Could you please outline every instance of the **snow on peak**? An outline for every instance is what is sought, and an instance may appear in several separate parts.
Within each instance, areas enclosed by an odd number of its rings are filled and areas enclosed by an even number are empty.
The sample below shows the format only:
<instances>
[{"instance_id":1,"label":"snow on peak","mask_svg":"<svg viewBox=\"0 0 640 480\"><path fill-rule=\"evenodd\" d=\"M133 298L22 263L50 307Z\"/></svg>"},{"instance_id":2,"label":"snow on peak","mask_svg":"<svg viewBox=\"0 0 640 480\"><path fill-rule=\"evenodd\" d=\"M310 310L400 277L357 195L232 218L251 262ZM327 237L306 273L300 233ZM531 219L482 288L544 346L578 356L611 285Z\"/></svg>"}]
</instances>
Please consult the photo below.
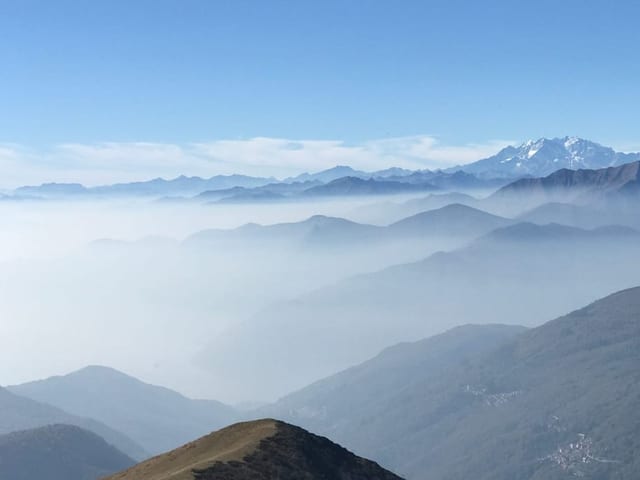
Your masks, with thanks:
<instances>
[{"instance_id":1,"label":"snow on peak","mask_svg":"<svg viewBox=\"0 0 640 480\"><path fill-rule=\"evenodd\" d=\"M573 146L578 143L582 143L584 141L577 137L565 137L565 139L564 144L565 148L569 149Z\"/></svg>"}]
</instances>

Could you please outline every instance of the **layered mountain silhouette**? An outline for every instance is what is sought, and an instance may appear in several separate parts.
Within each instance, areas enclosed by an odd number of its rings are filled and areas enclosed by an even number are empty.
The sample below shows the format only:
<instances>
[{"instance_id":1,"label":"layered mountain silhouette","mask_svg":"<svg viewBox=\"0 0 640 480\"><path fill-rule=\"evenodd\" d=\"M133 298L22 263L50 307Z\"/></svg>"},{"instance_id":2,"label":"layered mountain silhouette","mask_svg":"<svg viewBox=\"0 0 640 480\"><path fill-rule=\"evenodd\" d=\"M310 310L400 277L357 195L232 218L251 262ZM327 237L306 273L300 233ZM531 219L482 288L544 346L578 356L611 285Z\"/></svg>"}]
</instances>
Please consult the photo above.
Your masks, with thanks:
<instances>
[{"instance_id":1,"label":"layered mountain silhouette","mask_svg":"<svg viewBox=\"0 0 640 480\"><path fill-rule=\"evenodd\" d=\"M246 201L257 200L261 197L265 200L270 198L274 200L283 199L289 196L293 196L311 188L323 184L322 182L309 180L304 182L280 183L271 183L261 186L251 188L238 186L226 189L216 190L208 190L201 193L192 198L191 201L210 203L240 203Z\"/></svg>"},{"instance_id":2,"label":"layered mountain silhouette","mask_svg":"<svg viewBox=\"0 0 640 480\"><path fill-rule=\"evenodd\" d=\"M428 195L399 202L388 201L371 203L355 208L351 213L358 221L362 221L366 223L383 224L389 224L410 216L430 210L441 208L453 204L459 204L474 207L479 205L478 199L470 195L457 192L449 192L447 193L433 193Z\"/></svg>"},{"instance_id":3,"label":"layered mountain silhouette","mask_svg":"<svg viewBox=\"0 0 640 480\"><path fill-rule=\"evenodd\" d=\"M225 203L268 202L300 197L307 198L334 196L369 195L405 193L435 189L466 191L475 190L485 190L499 187L512 180L525 177L543 177L561 169L597 169L619 166L626 163L640 161L640 153L622 153L588 140L572 137L531 140L519 146L506 147L495 155L472 163L443 170L409 170L395 167L367 173L347 166L338 166L314 173L306 173L282 180L242 175L218 175L208 178L180 176L169 180L160 178L144 181L89 187L74 183L48 183L37 186L21 187L2 199L35 199L131 196L156 197L174 201L193 197L197 200L220 201Z\"/></svg>"},{"instance_id":4,"label":"layered mountain silhouette","mask_svg":"<svg viewBox=\"0 0 640 480\"><path fill-rule=\"evenodd\" d=\"M229 374L229 368L240 378L255 377L256 388L274 398L347 366L363 361L391 343L422 338L461 324L474 323L515 323L531 326L577 307L595 297L640 283L640 273L636 267L640 259L640 233L627 227L606 227L588 230L553 224L545 225L519 223L497 229L454 251L437 253L422 261L389 268L370 274L357 276L290 301L280 302L215 338L199 358L199 362L216 375ZM287 376L280 375L282 365L287 365ZM252 351L251 359L236 353ZM537 294L528 294L533 284Z\"/></svg>"},{"instance_id":5,"label":"layered mountain silhouette","mask_svg":"<svg viewBox=\"0 0 640 480\"><path fill-rule=\"evenodd\" d=\"M550 202L539 206L520 215L518 220L539 224L555 223L582 228L594 228L609 225L621 225L640 228L640 218L634 208L626 208L620 205L608 205L604 204L580 205L566 203Z\"/></svg>"},{"instance_id":6,"label":"layered mountain silhouette","mask_svg":"<svg viewBox=\"0 0 640 480\"><path fill-rule=\"evenodd\" d=\"M103 438L110 444L134 459L140 460L149 456L148 452L139 444L124 434L94 419L73 415L51 405L14 394L4 388L0 388L0 435L23 430L27 430L54 424L61 424L74 425L90 431Z\"/></svg>"},{"instance_id":7,"label":"layered mountain silhouette","mask_svg":"<svg viewBox=\"0 0 640 480\"><path fill-rule=\"evenodd\" d=\"M492 195L488 200L495 203L516 203L520 205L537 205L550 202L572 202L587 203L597 201L618 199L630 196L636 199L640 191L640 160L619 166L593 170L584 169L578 170L561 169L543 178L520 179L502 188Z\"/></svg>"},{"instance_id":8,"label":"layered mountain silhouette","mask_svg":"<svg viewBox=\"0 0 640 480\"><path fill-rule=\"evenodd\" d=\"M136 462L105 442L102 438L91 432L75 426L59 424L41 427L36 429L11 433L0 436L0 478L8 480L33 480L37 479L60 480L95 480L130 467Z\"/></svg>"},{"instance_id":9,"label":"layered mountain silhouette","mask_svg":"<svg viewBox=\"0 0 640 480\"><path fill-rule=\"evenodd\" d=\"M353 177L365 179L376 177L383 177L388 176L381 172L379 174L375 172L371 173L353 169L351 166L339 165L316 173L305 173L286 179L285 182L289 183L314 181L322 183L328 183L337 179L347 177ZM402 174L404 170L399 170L397 174Z\"/></svg>"},{"instance_id":10,"label":"layered mountain silhouette","mask_svg":"<svg viewBox=\"0 0 640 480\"><path fill-rule=\"evenodd\" d=\"M383 229L375 226L356 223L345 219L320 215L315 215L303 221L277 224L264 226L255 224L248 224L233 230L212 229L199 232L191 236L185 241L186 245L211 247L220 246L248 248L285 247L311 245L322 245L329 246L338 244L342 245L354 242L366 242L380 237Z\"/></svg>"},{"instance_id":11,"label":"layered mountain silhouette","mask_svg":"<svg viewBox=\"0 0 640 480\"><path fill-rule=\"evenodd\" d=\"M120 372L106 367L92 366L67 375L10 387L14 393L60 408L75 415L95 419L127 435L152 454L164 452L222 426L234 421L236 414L232 408L219 402L208 400L192 400L168 389L144 383Z\"/></svg>"},{"instance_id":12,"label":"layered mountain silhouette","mask_svg":"<svg viewBox=\"0 0 640 480\"><path fill-rule=\"evenodd\" d=\"M467 238L472 238L489 232L497 228L504 227L514 222L512 220L497 216L462 204L451 204L441 208L425 211L392 224L388 228L394 235L415 235L453 237L461 236Z\"/></svg>"},{"instance_id":13,"label":"layered mountain silhouette","mask_svg":"<svg viewBox=\"0 0 640 480\"><path fill-rule=\"evenodd\" d=\"M149 460L121 473L112 476L105 480L324 480L394 480L400 478L375 463L356 456L328 439L314 435L300 428L278 421L268 419L236 424L206 436L168 453Z\"/></svg>"},{"instance_id":14,"label":"layered mountain silhouette","mask_svg":"<svg viewBox=\"0 0 640 480\"><path fill-rule=\"evenodd\" d=\"M420 183L410 183L399 181L368 179L364 179L356 177L344 177L332 181L326 184L314 187L304 191L303 195L307 197L340 196L365 195L378 195L404 193L410 192L435 190L438 188L428 182Z\"/></svg>"},{"instance_id":15,"label":"layered mountain silhouette","mask_svg":"<svg viewBox=\"0 0 640 480\"><path fill-rule=\"evenodd\" d=\"M371 244L415 238L445 238L450 241L459 238L469 240L486 233L496 228L512 224L511 220L460 204L451 204L440 208L422 212L394 223L386 227L363 224L341 218L316 215L303 221L262 226L255 224L248 224L232 230L212 229L199 232L186 239L185 245L213 248L284 248L312 246L323 248L339 246L345 248L359 248Z\"/></svg>"},{"instance_id":16,"label":"layered mountain silhouette","mask_svg":"<svg viewBox=\"0 0 640 480\"><path fill-rule=\"evenodd\" d=\"M49 198L62 197L70 197L82 195L101 196L154 196L177 195L195 195L207 190L217 190L234 187L256 187L273 182L273 178L252 177L243 175L219 175L208 178L203 178L195 176L189 177L183 175L170 180L160 178L144 181L89 187L72 183L48 183L37 186L24 186L15 190L15 194L20 196L24 195L29 196Z\"/></svg>"},{"instance_id":17,"label":"layered mountain silhouette","mask_svg":"<svg viewBox=\"0 0 640 480\"><path fill-rule=\"evenodd\" d=\"M385 351L372 360L321 381L283 399L267 410L269 414L293 421L322 434L327 434L359 453L373 458L410 479L459 480L472 478L480 480L543 479L555 480L577 478L633 480L640 473L640 459L637 454L637 426L640 420L637 404L640 394L638 366L640 362L640 287L616 293L534 329L522 332L515 327L485 326L463 327L417 343L401 344Z\"/></svg>"}]
</instances>

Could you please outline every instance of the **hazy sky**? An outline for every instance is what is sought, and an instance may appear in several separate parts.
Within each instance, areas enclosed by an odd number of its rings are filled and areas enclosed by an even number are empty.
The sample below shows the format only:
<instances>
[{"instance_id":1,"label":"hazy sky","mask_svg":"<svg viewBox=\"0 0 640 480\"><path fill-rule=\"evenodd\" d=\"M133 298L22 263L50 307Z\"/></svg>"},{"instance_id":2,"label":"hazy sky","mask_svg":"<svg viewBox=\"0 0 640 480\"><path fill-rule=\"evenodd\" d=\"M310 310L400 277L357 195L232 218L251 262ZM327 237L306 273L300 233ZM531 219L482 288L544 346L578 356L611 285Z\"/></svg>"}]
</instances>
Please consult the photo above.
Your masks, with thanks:
<instances>
[{"instance_id":1,"label":"hazy sky","mask_svg":"<svg viewBox=\"0 0 640 480\"><path fill-rule=\"evenodd\" d=\"M636 118L640 103L640 63L639 2L580 0L494 1L236 0L116 0L87 2L79 0L5 0L0 3L0 162L10 174L3 183L75 179L88 183L182 173L206 174L237 172L282 175L344 163L376 169L394 163L406 166L436 167L476 159L498 150L505 142L548 136L578 135L626 150L640 149Z\"/></svg>"}]
</instances>

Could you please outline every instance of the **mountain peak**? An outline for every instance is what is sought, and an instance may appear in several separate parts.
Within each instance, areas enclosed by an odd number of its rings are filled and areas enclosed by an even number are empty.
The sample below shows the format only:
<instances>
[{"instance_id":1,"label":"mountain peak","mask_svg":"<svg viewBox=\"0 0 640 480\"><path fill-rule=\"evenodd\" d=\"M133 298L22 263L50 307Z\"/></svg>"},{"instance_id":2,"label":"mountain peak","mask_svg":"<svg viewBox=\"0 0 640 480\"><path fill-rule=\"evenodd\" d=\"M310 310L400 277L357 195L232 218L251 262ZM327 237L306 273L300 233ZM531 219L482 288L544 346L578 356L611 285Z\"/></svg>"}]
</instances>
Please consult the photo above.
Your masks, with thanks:
<instances>
[{"instance_id":1,"label":"mountain peak","mask_svg":"<svg viewBox=\"0 0 640 480\"><path fill-rule=\"evenodd\" d=\"M337 171L344 172L352 172L356 171L351 167L346 165L337 165L333 167L322 171L318 173L322 173L335 172Z\"/></svg>"},{"instance_id":2,"label":"mountain peak","mask_svg":"<svg viewBox=\"0 0 640 480\"><path fill-rule=\"evenodd\" d=\"M377 480L399 480L399 477L383 469L375 463L359 457L327 439L310 433L297 427L271 418L235 424L208 435L166 454L153 458L119 474L109 477L105 480L188 480L193 479L220 480L225 479L250 480L265 480L276 478L283 480L292 480L304 478L338 478L346 480L366 479Z\"/></svg>"},{"instance_id":3,"label":"mountain peak","mask_svg":"<svg viewBox=\"0 0 640 480\"><path fill-rule=\"evenodd\" d=\"M66 376L77 376L98 378L121 379L133 379L135 378L111 367L100 365L89 365L80 369L70 373Z\"/></svg>"},{"instance_id":4,"label":"mountain peak","mask_svg":"<svg viewBox=\"0 0 640 480\"><path fill-rule=\"evenodd\" d=\"M466 172L475 174L483 178L507 178L531 176L536 177L543 177L563 168L572 169L595 169L616 166L636 160L640 160L640 154L627 154L621 153L592 141L575 136L563 136L565 137L529 139L518 146L508 146L493 156L458 168Z\"/></svg>"}]
</instances>

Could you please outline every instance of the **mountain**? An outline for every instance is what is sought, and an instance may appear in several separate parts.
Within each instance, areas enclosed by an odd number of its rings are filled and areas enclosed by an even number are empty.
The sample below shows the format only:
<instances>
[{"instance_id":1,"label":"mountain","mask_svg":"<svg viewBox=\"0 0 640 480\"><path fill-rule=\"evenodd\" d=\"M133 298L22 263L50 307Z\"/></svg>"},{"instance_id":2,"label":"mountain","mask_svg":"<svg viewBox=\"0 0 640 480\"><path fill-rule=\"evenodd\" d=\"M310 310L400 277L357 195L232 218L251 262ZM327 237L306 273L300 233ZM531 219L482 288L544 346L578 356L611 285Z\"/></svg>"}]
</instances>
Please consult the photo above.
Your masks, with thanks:
<instances>
[{"instance_id":1,"label":"mountain","mask_svg":"<svg viewBox=\"0 0 640 480\"><path fill-rule=\"evenodd\" d=\"M363 195L375 195L392 194L436 190L436 187L428 183L421 183L415 184L395 181L368 179L364 179L349 176L336 179L326 184L310 188L302 194L307 197L340 196Z\"/></svg>"},{"instance_id":2,"label":"mountain","mask_svg":"<svg viewBox=\"0 0 640 480\"><path fill-rule=\"evenodd\" d=\"M37 186L26 186L17 188L13 193L18 197L26 196L50 198L58 198L84 196L88 195L95 196L161 196L184 195L195 195L208 190L217 190L235 187L253 188L273 182L274 178L253 177L235 174L233 175L219 175L208 178L180 176L169 180L158 178L146 181L122 183L92 187L88 187L78 184L48 183Z\"/></svg>"},{"instance_id":3,"label":"mountain","mask_svg":"<svg viewBox=\"0 0 640 480\"><path fill-rule=\"evenodd\" d=\"M194 201L202 201L218 203L236 203L256 201L280 200L297 195L314 186L322 185L322 182L316 180L312 181L285 183L270 183L266 185L251 188L243 187L233 187L228 189L204 191L191 199Z\"/></svg>"},{"instance_id":4,"label":"mountain","mask_svg":"<svg viewBox=\"0 0 640 480\"><path fill-rule=\"evenodd\" d=\"M215 401L189 399L169 389L147 384L110 368L93 366L66 375L20 385L9 388L13 393L55 406L76 415L93 418L124 433L153 454L169 450L193 438L232 422L235 418L235 413L232 408Z\"/></svg>"},{"instance_id":5,"label":"mountain","mask_svg":"<svg viewBox=\"0 0 640 480\"><path fill-rule=\"evenodd\" d=\"M571 202L580 201L584 203L596 200L630 195L636 198L640 191L640 160L618 166L594 170L574 170L562 169L542 178L521 179L502 188L493 194L488 200L495 202L543 203L550 202Z\"/></svg>"},{"instance_id":6,"label":"mountain","mask_svg":"<svg viewBox=\"0 0 640 480\"><path fill-rule=\"evenodd\" d=\"M214 203L238 204L245 203L257 203L274 202L286 200L288 196L270 191L257 191L251 190L251 191L239 193L226 197L220 199Z\"/></svg>"},{"instance_id":7,"label":"mountain","mask_svg":"<svg viewBox=\"0 0 640 480\"><path fill-rule=\"evenodd\" d=\"M195 233L185 240L185 245L213 248L286 248L308 246L328 247L341 245L346 246L355 242L366 242L380 237L383 228L369 225L361 224L340 218L315 215L303 221L266 225L248 224L232 230L211 229Z\"/></svg>"},{"instance_id":8,"label":"mountain","mask_svg":"<svg viewBox=\"0 0 640 480\"><path fill-rule=\"evenodd\" d=\"M273 183L252 188L236 187L228 189L207 191L197 196L192 200L206 200L217 203L256 203L270 201L294 200L299 197L322 195L378 195L439 189L456 190L491 190L504 185L506 181L493 181L481 180L473 175L460 171L451 173L425 170L413 172L396 168L370 173L354 171L348 167L337 167L317 176L303 176L304 181L289 179L279 183Z\"/></svg>"},{"instance_id":9,"label":"mountain","mask_svg":"<svg viewBox=\"0 0 640 480\"><path fill-rule=\"evenodd\" d=\"M456 250L436 253L423 260L384 269L373 273L355 276L290 300L276 303L214 338L198 357L199 364L216 376L227 375L255 379L250 388L267 399L274 399L332 373L365 360L389 344L423 338L465 323L497 323L533 326L584 304L593 298L640 283L640 232L624 227L604 227L592 231L558 225L539 225L519 223L497 229ZM253 352L249 358L238 352ZM286 365L287 375L282 375L282 365ZM536 285L535 294L531 292L531 285Z\"/></svg>"},{"instance_id":10,"label":"mountain","mask_svg":"<svg viewBox=\"0 0 640 480\"><path fill-rule=\"evenodd\" d=\"M387 418L382 410L401 391L408 389L431 378L437 378L442 371L469 362L470 358L490 351L525 331L526 327L490 324L486 325L468 325L456 327L441 334L414 342L406 342L387 348L373 358L353 367L316 382L311 385L284 397L273 404L259 408L255 415L262 416L267 415L300 425L312 431L329 436L342 443L355 447L364 452L369 444L376 445L381 442L378 436L367 438L357 424L366 423L368 418L380 417L380 422L393 421L392 415ZM419 411L416 420L420 418Z\"/></svg>"},{"instance_id":11,"label":"mountain","mask_svg":"<svg viewBox=\"0 0 640 480\"><path fill-rule=\"evenodd\" d=\"M105 480L305 480L396 480L400 478L375 463L356 456L328 439L314 435L300 428L279 421L266 419L236 424L201 438L178 449L147 461L128 470L110 477Z\"/></svg>"},{"instance_id":12,"label":"mountain","mask_svg":"<svg viewBox=\"0 0 640 480\"><path fill-rule=\"evenodd\" d=\"M303 425L313 424L316 431L330 428L333 435L348 446L395 467L410 478L491 479L567 478L573 475L591 478L635 478L640 467L634 445L637 411L633 406L639 397L637 369L640 339L640 287L618 293L569 315L522 334L487 354L458 357L456 365L444 365L422 348L430 342L437 345L438 337L414 344L398 345L371 361L318 383L277 403L274 410L283 412L283 418L291 418L292 412ZM394 389L394 377L400 378Z\"/></svg>"},{"instance_id":13,"label":"mountain","mask_svg":"<svg viewBox=\"0 0 640 480\"><path fill-rule=\"evenodd\" d=\"M542 138L535 141L531 140L517 147L509 146L500 151L494 156L451 169L450 171L461 170L475 175L481 178L514 178L530 176L535 177L543 177L561 169L598 169L616 166L640 160L640 153L622 153L596 143L575 137L552 138Z\"/></svg>"},{"instance_id":14,"label":"mountain","mask_svg":"<svg viewBox=\"0 0 640 480\"><path fill-rule=\"evenodd\" d=\"M388 176L385 180L392 181L396 181L404 183L419 184L430 184L444 190L470 191L473 190L492 190L505 184L509 180L499 179L482 179L475 175L461 170L450 171L436 170L421 170L399 176Z\"/></svg>"},{"instance_id":15,"label":"mountain","mask_svg":"<svg viewBox=\"0 0 640 480\"><path fill-rule=\"evenodd\" d=\"M497 228L511 224L511 220L458 204L452 204L441 208L420 213L404 219L385 227L363 224L340 218L315 215L303 221L268 225L247 224L233 230L213 229L200 231L185 239L185 245L211 248L260 248L291 248L316 247L322 249L329 249L339 247L346 249L396 242L417 238L446 240L447 245L455 245L454 241L461 239L467 241Z\"/></svg>"},{"instance_id":16,"label":"mountain","mask_svg":"<svg viewBox=\"0 0 640 480\"><path fill-rule=\"evenodd\" d=\"M460 204L470 206L474 206L478 203L478 199L467 194L455 192L449 192L447 193L433 193L423 197L414 198L401 202L396 202L388 201L371 203L356 208L351 211L349 216L362 222L377 224L387 224L395 222L415 214L444 207L453 204Z\"/></svg>"},{"instance_id":17,"label":"mountain","mask_svg":"<svg viewBox=\"0 0 640 480\"><path fill-rule=\"evenodd\" d=\"M274 181L274 178L254 177L243 175L234 174L230 175L218 175L208 178L180 176L170 180L159 178L149 181L125 183L95 187L90 190L97 194L120 195L181 195L196 194L208 190L216 190L234 187L242 187L249 188L261 186Z\"/></svg>"},{"instance_id":18,"label":"mountain","mask_svg":"<svg viewBox=\"0 0 640 480\"><path fill-rule=\"evenodd\" d=\"M629 210L621 208L609 208L605 205L579 205L556 202L550 202L541 205L518 216L518 220L531 223L542 224L554 223L583 228L594 228L614 224L640 228L640 218L636 213L635 209Z\"/></svg>"},{"instance_id":19,"label":"mountain","mask_svg":"<svg viewBox=\"0 0 640 480\"><path fill-rule=\"evenodd\" d=\"M637 435L640 413L637 407L640 396L640 287L616 293L534 329L518 334L487 351L476 351L448 365L430 357L426 348L414 357L418 344L401 345L371 361L318 383L275 404L286 419L293 413L302 424L312 424L316 432L328 428L335 437L357 451L393 468L410 479L455 480L472 479L485 480L558 480L572 478L632 480L640 474ZM386 382L392 386L380 393L377 385ZM391 352L398 358L412 360L405 363L394 363ZM388 376L398 376L405 381L396 385Z\"/></svg>"},{"instance_id":20,"label":"mountain","mask_svg":"<svg viewBox=\"0 0 640 480\"><path fill-rule=\"evenodd\" d=\"M0 387L0 435L22 430L27 430L53 424L65 424L74 425L94 433L103 438L110 444L134 459L140 460L148 457L148 453L141 446L125 435L96 420L73 415L53 406L11 393L9 390Z\"/></svg>"},{"instance_id":21,"label":"mountain","mask_svg":"<svg viewBox=\"0 0 640 480\"><path fill-rule=\"evenodd\" d=\"M283 181L287 183L317 181L321 183L328 183L337 179L346 177L371 178L373 174L362 171L356 170L348 166L339 165L328 169L314 173L304 173L294 177L288 178Z\"/></svg>"},{"instance_id":22,"label":"mountain","mask_svg":"<svg viewBox=\"0 0 640 480\"><path fill-rule=\"evenodd\" d=\"M41 197L55 197L74 196L87 194L89 190L83 185L76 183L45 183L38 186L24 186L18 188L13 192L15 196L36 198Z\"/></svg>"},{"instance_id":23,"label":"mountain","mask_svg":"<svg viewBox=\"0 0 640 480\"><path fill-rule=\"evenodd\" d=\"M345 177L355 177L363 179L382 179L392 177L400 178L415 173L411 170L397 167L392 167L382 170L368 172L356 170L349 166L340 165L315 173L304 173L297 176L288 178L282 181L286 183L299 182L311 182L327 183Z\"/></svg>"},{"instance_id":24,"label":"mountain","mask_svg":"<svg viewBox=\"0 0 640 480\"><path fill-rule=\"evenodd\" d=\"M11 433L0 436L0 478L8 480L95 480L131 466L136 462L105 442L102 438L91 432L71 425L51 425L36 429Z\"/></svg>"},{"instance_id":25,"label":"mountain","mask_svg":"<svg viewBox=\"0 0 640 480\"><path fill-rule=\"evenodd\" d=\"M391 167L386 169L375 171L371 173L371 178L391 178L389 177L399 178L411 175L414 171L398 167Z\"/></svg>"},{"instance_id":26,"label":"mountain","mask_svg":"<svg viewBox=\"0 0 640 480\"><path fill-rule=\"evenodd\" d=\"M511 224L512 220L501 217L467 206L459 204L451 204L441 208L420 213L391 224L388 229L395 233L412 234L423 236L442 236L447 238L463 236L469 238L487 233L495 229Z\"/></svg>"}]
</instances>

